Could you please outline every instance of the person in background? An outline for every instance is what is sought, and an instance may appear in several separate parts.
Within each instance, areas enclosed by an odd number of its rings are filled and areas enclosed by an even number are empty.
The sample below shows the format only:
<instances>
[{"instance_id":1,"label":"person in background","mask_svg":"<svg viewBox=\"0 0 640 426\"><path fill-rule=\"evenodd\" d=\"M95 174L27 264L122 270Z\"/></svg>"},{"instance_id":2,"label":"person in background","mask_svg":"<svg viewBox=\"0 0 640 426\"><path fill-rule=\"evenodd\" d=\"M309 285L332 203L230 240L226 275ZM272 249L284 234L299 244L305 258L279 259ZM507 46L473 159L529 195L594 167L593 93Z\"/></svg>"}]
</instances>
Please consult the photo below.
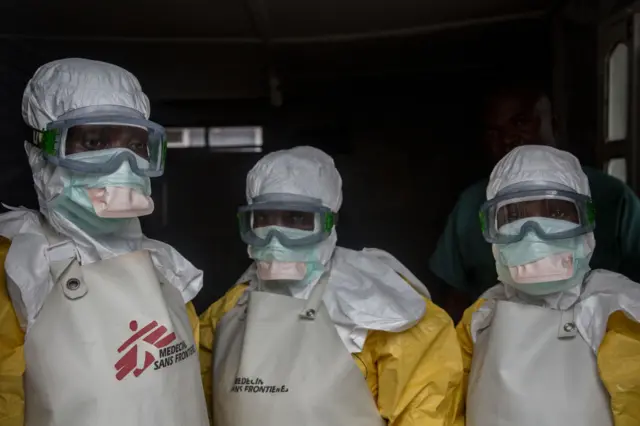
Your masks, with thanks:
<instances>
[{"instance_id":1,"label":"person in background","mask_svg":"<svg viewBox=\"0 0 640 426\"><path fill-rule=\"evenodd\" d=\"M632 426L640 422L640 286L623 275L604 269L593 269L588 265L598 241L593 232L598 226L599 216L590 194L589 181L578 160L571 154L546 146L521 146L508 153L495 167L490 178L480 216L482 233L493 255L499 283L485 292L475 304L466 310L457 330L465 362L466 426L553 426L570 425L593 426Z\"/></svg>"},{"instance_id":2,"label":"person in background","mask_svg":"<svg viewBox=\"0 0 640 426\"><path fill-rule=\"evenodd\" d=\"M143 236L138 218L154 211L149 179L163 174L166 151L165 130L149 119L150 103L134 75L116 65L84 59L62 59L41 66L25 88L22 106L24 120L34 131L34 141L24 142L41 211L18 208L0 216L0 426L83 426L92 425L145 426L208 425L208 420L197 357L198 319L191 301L202 287L202 273L170 246Z\"/></svg>"},{"instance_id":3,"label":"person in background","mask_svg":"<svg viewBox=\"0 0 640 426\"><path fill-rule=\"evenodd\" d=\"M460 352L451 318L430 300L428 291L416 277L387 252L368 248L360 252L337 247L336 221L342 201L342 181L331 157L313 147L299 147L269 154L261 159L247 175L246 193L248 204L239 210L240 234L254 263L227 294L201 315L200 357L205 390L214 426L303 425L312 426L340 425L361 426L428 426L453 424L459 396L462 368Z\"/></svg>"},{"instance_id":4,"label":"person in background","mask_svg":"<svg viewBox=\"0 0 640 426\"><path fill-rule=\"evenodd\" d=\"M488 181L485 177L462 192L448 219L445 229L429 262L430 270L450 287L444 306L455 320L482 292L496 284L497 280L494 260L490 248L483 239L478 223L478 211L485 199L485 192ZM593 201L598 214L598 227L594 230L598 245L591 262L592 267L606 269L624 274L636 282L640 280L640 200L627 185L617 179L591 167L583 167L591 188ZM484 119L484 144L494 163L518 145L539 144L555 146L556 139L550 101L544 93L534 86L504 86L493 94L486 103Z\"/></svg>"}]
</instances>

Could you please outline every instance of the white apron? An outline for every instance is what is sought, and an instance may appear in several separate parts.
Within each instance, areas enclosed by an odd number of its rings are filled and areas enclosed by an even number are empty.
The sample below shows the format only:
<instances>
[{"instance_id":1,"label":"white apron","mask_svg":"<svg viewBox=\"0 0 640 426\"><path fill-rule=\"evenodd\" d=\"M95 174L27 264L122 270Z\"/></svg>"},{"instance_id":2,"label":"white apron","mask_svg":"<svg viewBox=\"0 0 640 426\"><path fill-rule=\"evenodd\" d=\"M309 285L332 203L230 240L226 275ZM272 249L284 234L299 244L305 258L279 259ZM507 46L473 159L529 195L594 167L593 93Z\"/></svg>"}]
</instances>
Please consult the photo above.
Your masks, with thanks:
<instances>
[{"instance_id":1,"label":"white apron","mask_svg":"<svg viewBox=\"0 0 640 426\"><path fill-rule=\"evenodd\" d=\"M487 329L479 332L474 347L467 401L467 426L613 426L609 397L599 378L596 356L590 347L577 331L573 309L562 311L505 301L497 301L491 323Z\"/></svg>"},{"instance_id":2,"label":"white apron","mask_svg":"<svg viewBox=\"0 0 640 426\"><path fill-rule=\"evenodd\" d=\"M161 283L147 251L134 252L83 266L73 257L73 248L68 241L53 246L49 251L51 270L55 284L25 338L25 426L209 426L194 338L182 297L173 285Z\"/></svg>"},{"instance_id":3,"label":"white apron","mask_svg":"<svg viewBox=\"0 0 640 426\"><path fill-rule=\"evenodd\" d=\"M321 298L329 280L326 273L312 291L310 297L306 300L260 291L248 291L233 309L224 316L217 327L213 363L213 412L215 426L262 426L267 425L290 426L381 426L385 424L380 415L364 377L341 340Z\"/></svg>"}]
</instances>

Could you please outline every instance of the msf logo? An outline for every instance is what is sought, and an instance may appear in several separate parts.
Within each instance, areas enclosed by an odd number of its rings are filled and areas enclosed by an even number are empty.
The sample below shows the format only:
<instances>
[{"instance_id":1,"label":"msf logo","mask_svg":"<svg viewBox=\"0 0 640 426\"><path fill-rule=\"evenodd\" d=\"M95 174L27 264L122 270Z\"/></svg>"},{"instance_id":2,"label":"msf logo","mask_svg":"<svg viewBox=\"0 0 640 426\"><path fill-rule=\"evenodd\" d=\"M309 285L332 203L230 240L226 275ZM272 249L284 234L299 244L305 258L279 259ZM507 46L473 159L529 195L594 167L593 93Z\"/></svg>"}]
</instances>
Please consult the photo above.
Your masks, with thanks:
<instances>
[{"instance_id":1,"label":"msf logo","mask_svg":"<svg viewBox=\"0 0 640 426\"><path fill-rule=\"evenodd\" d=\"M167 346L176 340L175 333L166 334L168 329L164 326L159 326L156 321L152 321L138 331L138 321L131 321L128 326L134 334L121 345L117 351L121 353L131 346L132 346L117 362L115 365L117 380L121 381L132 372L135 377L139 377L147 368L153 364L156 358L153 354L145 350L144 357L144 361L142 367L138 367L138 344L133 344L138 340L143 339L142 341L159 349Z\"/></svg>"}]
</instances>

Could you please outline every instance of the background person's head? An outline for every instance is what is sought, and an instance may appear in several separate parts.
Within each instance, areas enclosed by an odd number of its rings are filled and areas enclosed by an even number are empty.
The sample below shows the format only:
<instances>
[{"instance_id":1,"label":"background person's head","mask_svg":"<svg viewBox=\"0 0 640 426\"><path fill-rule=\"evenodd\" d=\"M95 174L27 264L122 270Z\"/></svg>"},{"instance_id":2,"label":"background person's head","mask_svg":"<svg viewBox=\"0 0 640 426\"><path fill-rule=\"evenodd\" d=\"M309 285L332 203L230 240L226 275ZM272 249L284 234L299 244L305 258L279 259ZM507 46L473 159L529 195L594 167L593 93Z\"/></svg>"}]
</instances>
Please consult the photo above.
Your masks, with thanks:
<instances>
[{"instance_id":1,"label":"background person's head","mask_svg":"<svg viewBox=\"0 0 640 426\"><path fill-rule=\"evenodd\" d=\"M498 161L513 149L519 146L535 144L555 146L554 120L550 100L542 88L537 85L526 82L520 82L513 84L506 84L493 89L487 97L483 105L482 125L483 139L494 163Z\"/></svg>"}]
</instances>

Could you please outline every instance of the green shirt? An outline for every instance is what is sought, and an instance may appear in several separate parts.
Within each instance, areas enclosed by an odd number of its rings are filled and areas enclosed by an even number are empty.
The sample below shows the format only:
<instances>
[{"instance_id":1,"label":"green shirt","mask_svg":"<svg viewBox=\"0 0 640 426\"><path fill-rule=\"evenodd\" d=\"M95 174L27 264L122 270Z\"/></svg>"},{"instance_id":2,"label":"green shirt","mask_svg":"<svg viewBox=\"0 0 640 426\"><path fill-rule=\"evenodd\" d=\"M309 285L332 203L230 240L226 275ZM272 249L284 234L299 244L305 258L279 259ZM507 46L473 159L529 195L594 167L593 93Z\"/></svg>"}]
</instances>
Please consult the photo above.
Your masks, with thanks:
<instances>
[{"instance_id":1,"label":"green shirt","mask_svg":"<svg viewBox=\"0 0 640 426\"><path fill-rule=\"evenodd\" d=\"M467 188L461 195L449 218L445 229L439 240L436 250L429 261L431 270L449 285L476 297L497 283L497 275L491 245L484 240L479 224L478 211L486 199L486 189L489 179L484 179ZM605 269L620 273L640 283L640 200L627 185L615 178L595 169L582 167L588 178L596 213L596 224L595 233L596 247L590 263L592 269Z\"/></svg>"}]
</instances>

